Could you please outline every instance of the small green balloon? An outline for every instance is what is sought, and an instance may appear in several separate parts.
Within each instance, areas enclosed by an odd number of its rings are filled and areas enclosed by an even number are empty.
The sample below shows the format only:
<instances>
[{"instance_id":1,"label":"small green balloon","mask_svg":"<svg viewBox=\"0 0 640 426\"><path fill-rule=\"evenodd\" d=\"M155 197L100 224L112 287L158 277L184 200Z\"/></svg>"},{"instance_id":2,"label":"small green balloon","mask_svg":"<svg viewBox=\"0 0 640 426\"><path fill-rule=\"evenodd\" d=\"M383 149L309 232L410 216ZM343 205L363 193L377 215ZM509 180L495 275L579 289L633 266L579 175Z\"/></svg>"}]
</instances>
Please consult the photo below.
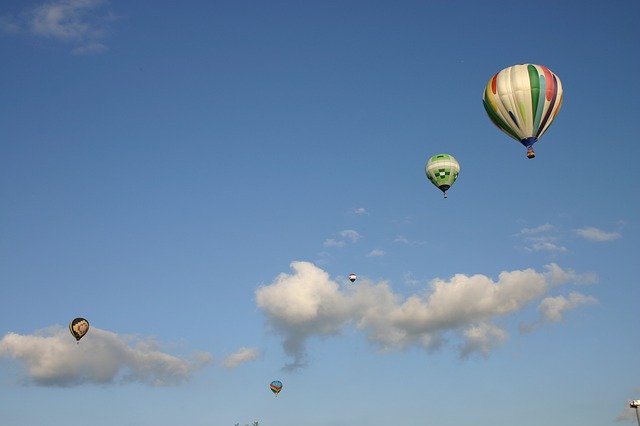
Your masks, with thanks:
<instances>
[{"instance_id":1,"label":"small green balloon","mask_svg":"<svg viewBox=\"0 0 640 426\"><path fill-rule=\"evenodd\" d=\"M429 158L425 167L425 172L431 183L440 189L444 193L444 198L448 198L446 191L451 187L458 177L460 169L460 166L457 160L450 154L438 154Z\"/></svg>"}]
</instances>

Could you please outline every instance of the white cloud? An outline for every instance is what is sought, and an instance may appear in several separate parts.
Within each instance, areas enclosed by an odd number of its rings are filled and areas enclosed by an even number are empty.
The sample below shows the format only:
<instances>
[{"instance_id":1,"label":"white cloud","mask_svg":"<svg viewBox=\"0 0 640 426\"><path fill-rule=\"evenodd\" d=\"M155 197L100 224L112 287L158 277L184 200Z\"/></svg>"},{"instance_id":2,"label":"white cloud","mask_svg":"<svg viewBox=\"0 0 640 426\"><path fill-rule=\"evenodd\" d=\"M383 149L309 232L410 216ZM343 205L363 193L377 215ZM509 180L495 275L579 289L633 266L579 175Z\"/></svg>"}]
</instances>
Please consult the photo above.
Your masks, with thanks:
<instances>
[{"instance_id":1,"label":"white cloud","mask_svg":"<svg viewBox=\"0 0 640 426\"><path fill-rule=\"evenodd\" d=\"M256 299L257 305L265 314L271 326L284 337L283 346L286 353L293 358L292 362L285 366L286 369L295 369L306 365L306 354L304 348L306 339L313 335L321 336L334 334L338 333L350 318L350 307L345 295L340 292L338 284L331 280L326 272L308 262L293 262L291 266L295 272L294 275L280 274L273 283L256 289Z\"/></svg>"},{"instance_id":2,"label":"white cloud","mask_svg":"<svg viewBox=\"0 0 640 426\"><path fill-rule=\"evenodd\" d=\"M544 251L549 252L565 252L567 251L566 247L562 246L556 244L551 242L546 241L544 242L537 242L533 243L525 248L525 250L532 252Z\"/></svg>"},{"instance_id":3,"label":"white cloud","mask_svg":"<svg viewBox=\"0 0 640 426\"><path fill-rule=\"evenodd\" d=\"M368 257L380 257L385 255L385 253L383 250L379 249L374 249L368 253L367 256Z\"/></svg>"},{"instance_id":4,"label":"white cloud","mask_svg":"<svg viewBox=\"0 0 640 426\"><path fill-rule=\"evenodd\" d=\"M490 323L483 322L477 325L473 325L464 330L465 342L461 345L460 352L460 356L465 358L474 353L479 353L486 357L496 347L506 340L508 336L504 330Z\"/></svg>"},{"instance_id":5,"label":"white cloud","mask_svg":"<svg viewBox=\"0 0 640 426\"><path fill-rule=\"evenodd\" d=\"M26 368L28 381L41 386L74 386L87 383L98 384L137 382L155 386L176 385L190 378L193 373L211 362L212 358L209 353L197 353L189 360L168 354L160 350L157 343L152 340L120 335L93 327L78 345L66 329L59 327L53 327L42 332L31 335L8 333L0 341L0 357L7 357L21 361Z\"/></svg>"},{"instance_id":6,"label":"white cloud","mask_svg":"<svg viewBox=\"0 0 640 426\"><path fill-rule=\"evenodd\" d=\"M332 238L330 239L326 239L323 244L324 247L342 247L346 245L347 244L343 241L336 240Z\"/></svg>"},{"instance_id":7,"label":"white cloud","mask_svg":"<svg viewBox=\"0 0 640 426\"><path fill-rule=\"evenodd\" d=\"M403 275L403 280L404 284L414 287L418 286L421 282L421 281L414 277L412 273L410 272L404 272Z\"/></svg>"},{"instance_id":8,"label":"white cloud","mask_svg":"<svg viewBox=\"0 0 640 426\"><path fill-rule=\"evenodd\" d=\"M527 324L522 324L520 327L521 332L528 332L536 328L545 323L558 322L562 321L566 312L574 309L580 306L595 304L599 302L593 296L588 296L575 292L571 292L568 298L564 296L550 297L544 298L539 304L538 309L540 317L537 321Z\"/></svg>"},{"instance_id":9,"label":"white cloud","mask_svg":"<svg viewBox=\"0 0 640 426\"><path fill-rule=\"evenodd\" d=\"M554 226L548 223L532 228L524 228L520 230L519 235L532 235L544 233L554 232L556 229Z\"/></svg>"},{"instance_id":10,"label":"white cloud","mask_svg":"<svg viewBox=\"0 0 640 426\"><path fill-rule=\"evenodd\" d=\"M548 223L532 228L523 228L514 236L521 238L525 245L521 248L528 252L545 252L555 254L567 252L569 250L558 243L558 231L556 227Z\"/></svg>"},{"instance_id":11,"label":"white cloud","mask_svg":"<svg viewBox=\"0 0 640 426\"><path fill-rule=\"evenodd\" d=\"M405 244L410 245L423 245L427 243L424 241L411 241L407 238L401 235L397 235L393 241L395 243Z\"/></svg>"},{"instance_id":12,"label":"white cloud","mask_svg":"<svg viewBox=\"0 0 640 426\"><path fill-rule=\"evenodd\" d=\"M323 246L326 247L343 247L347 245L347 243L356 243L363 236L356 231L348 229L348 230L339 231L339 235L343 238L341 239L329 238L324 241Z\"/></svg>"},{"instance_id":13,"label":"white cloud","mask_svg":"<svg viewBox=\"0 0 640 426\"><path fill-rule=\"evenodd\" d=\"M234 353L226 357L222 362L223 367L228 368L234 368L243 363L249 362L255 360L260 356L260 352L255 348L249 348L243 347Z\"/></svg>"},{"instance_id":14,"label":"white cloud","mask_svg":"<svg viewBox=\"0 0 640 426\"><path fill-rule=\"evenodd\" d=\"M574 309L581 305L597 303L597 300L591 296L586 296L580 293L572 292L567 298L563 296L552 297L548 297L542 300L538 308L542 317L545 320L551 322L559 322L563 319L563 315L566 311Z\"/></svg>"},{"instance_id":15,"label":"white cloud","mask_svg":"<svg viewBox=\"0 0 640 426\"><path fill-rule=\"evenodd\" d=\"M592 284L598 281L597 275L593 273L587 273L579 274L571 269L564 269L555 263L550 264L545 266L546 272L550 283L557 285L564 284L570 282L577 284Z\"/></svg>"},{"instance_id":16,"label":"white cloud","mask_svg":"<svg viewBox=\"0 0 640 426\"><path fill-rule=\"evenodd\" d=\"M354 214L359 215L363 215L368 213L364 207L358 207L360 208L355 208L353 211Z\"/></svg>"},{"instance_id":17,"label":"white cloud","mask_svg":"<svg viewBox=\"0 0 640 426\"><path fill-rule=\"evenodd\" d=\"M578 274L564 271L554 264L547 267L548 271L541 273L530 269L502 272L496 282L487 276L456 274L450 280L435 279L425 291L405 297L395 294L387 282L374 284L365 279L358 280L358 285L342 288L323 270L308 262L292 262L293 274L280 274L273 283L262 286L256 290L257 305L264 313L270 326L283 337L284 351L294 359L286 368L297 368L305 365L306 359L305 345L308 338L338 334L349 324L353 324L367 335L368 339L382 350L401 350L415 345L431 351L440 348L450 336L459 341L457 347L461 356L465 357L475 353L486 355L495 347L507 339L507 332L494 324L494 319L507 316L544 297L551 288L556 288L560 278L567 279ZM587 303L588 296L569 296L566 304L555 309L560 316L565 311ZM549 306L542 311L551 317L554 313L553 303L545 302Z\"/></svg>"},{"instance_id":18,"label":"white cloud","mask_svg":"<svg viewBox=\"0 0 640 426\"><path fill-rule=\"evenodd\" d=\"M353 230L344 230L340 232L341 236L349 240L353 243L357 242L362 236L357 231Z\"/></svg>"},{"instance_id":19,"label":"white cloud","mask_svg":"<svg viewBox=\"0 0 640 426\"><path fill-rule=\"evenodd\" d=\"M4 32L16 34L20 32L26 31L33 35L53 39L73 45L72 53L83 54L94 53L106 50L107 46L102 42L107 36L110 22L114 20L114 15L110 12L102 12L103 7L108 3L104 0L58 0L43 3L22 13L20 19L4 16L0 22L0 26Z\"/></svg>"},{"instance_id":20,"label":"white cloud","mask_svg":"<svg viewBox=\"0 0 640 426\"><path fill-rule=\"evenodd\" d=\"M574 230L578 235L588 240L598 242L612 241L621 237L620 233L614 232L607 232L594 227L587 227L583 228Z\"/></svg>"}]
</instances>

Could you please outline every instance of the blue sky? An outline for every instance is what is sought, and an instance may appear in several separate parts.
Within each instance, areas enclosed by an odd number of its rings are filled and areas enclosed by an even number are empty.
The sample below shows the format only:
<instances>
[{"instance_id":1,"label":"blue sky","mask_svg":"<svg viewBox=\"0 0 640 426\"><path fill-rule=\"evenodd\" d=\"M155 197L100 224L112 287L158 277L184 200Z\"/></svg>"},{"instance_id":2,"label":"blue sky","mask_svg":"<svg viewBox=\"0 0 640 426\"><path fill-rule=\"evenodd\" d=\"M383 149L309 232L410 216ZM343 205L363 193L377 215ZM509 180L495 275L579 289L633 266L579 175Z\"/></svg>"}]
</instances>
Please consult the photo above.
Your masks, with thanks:
<instances>
[{"instance_id":1,"label":"blue sky","mask_svg":"<svg viewBox=\"0 0 640 426\"><path fill-rule=\"evenodd\" d=\"M266 426L421 425L616 425L636 422L627 400L640 398L637 248L640 242L637 130L640 4L632 1L592 2L352 1L198 2L55 0L3 2L0 8L0 199L0 417L3 425L243 425L255 420ZM482 93L489 78L504 67L527 62L546 65L563 80L564 104L556 120L536 146L537 159L527 160L524 148L492 126L482 107ZM424 175L425 160L442 151L456 156L461 174L445 201ZM87 318L93 327L77 346L65 326L77 315ZM267 386L277 378L285 387L276 399ZM359 274L355 285L346 279L350 271Z\"/></svg>"}]
</instances>

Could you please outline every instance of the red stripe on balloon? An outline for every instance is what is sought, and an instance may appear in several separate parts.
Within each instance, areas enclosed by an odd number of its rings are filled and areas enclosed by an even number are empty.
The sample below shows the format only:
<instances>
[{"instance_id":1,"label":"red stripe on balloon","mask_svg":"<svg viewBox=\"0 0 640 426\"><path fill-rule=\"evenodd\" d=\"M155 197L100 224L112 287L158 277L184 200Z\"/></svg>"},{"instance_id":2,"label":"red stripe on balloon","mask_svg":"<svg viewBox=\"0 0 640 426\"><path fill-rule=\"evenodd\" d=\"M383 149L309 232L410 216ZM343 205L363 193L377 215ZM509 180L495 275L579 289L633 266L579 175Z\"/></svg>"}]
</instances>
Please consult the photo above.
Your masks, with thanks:
<instances>
[{"instance_id":1,"label":"red stripe on balloon","mask_svg":"<svg viewBox=\"0 0 640 426\"><path fill-rule=\"evenodd\" d=\"M555 90L555 82L551 72L547 67L541 65L540 67L542 68L545 76L546 84L546 99L547 101L551 101L554 96Z\"/></svg>"},{"instance_id":2,"label":"red stripe on balloon","mask_svg":"<svg viewBox=\"0 0 640 426\"><path fill-rule=\"evenodd\" d=\"M497 75L499 74L495 74L492 79L491 83L491 87L493 94L496 94L497 92Z\"/></svg>"}]
</instances>

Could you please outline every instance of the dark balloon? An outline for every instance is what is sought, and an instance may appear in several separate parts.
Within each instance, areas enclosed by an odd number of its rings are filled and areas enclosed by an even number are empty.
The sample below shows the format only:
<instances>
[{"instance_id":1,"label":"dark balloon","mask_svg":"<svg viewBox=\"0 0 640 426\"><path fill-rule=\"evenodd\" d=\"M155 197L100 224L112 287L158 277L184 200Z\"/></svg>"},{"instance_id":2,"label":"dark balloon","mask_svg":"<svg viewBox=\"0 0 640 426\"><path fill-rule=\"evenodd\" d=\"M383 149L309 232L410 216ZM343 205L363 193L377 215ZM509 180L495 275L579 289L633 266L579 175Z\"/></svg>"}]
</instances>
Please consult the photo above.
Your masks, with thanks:
<instances>
[{"instance_id":1,"label":"dark balloon","mask_svg":"<svg viewBox=\"0 0 640 426\"><path fill-rule=\"evenodd\" d=\"M86 319L82 318L76 318L71 321L69 325L69 329L71 333L75 338L78 341L88 332L89 328L89 323Z\"/></svg>"}]
</instances>

